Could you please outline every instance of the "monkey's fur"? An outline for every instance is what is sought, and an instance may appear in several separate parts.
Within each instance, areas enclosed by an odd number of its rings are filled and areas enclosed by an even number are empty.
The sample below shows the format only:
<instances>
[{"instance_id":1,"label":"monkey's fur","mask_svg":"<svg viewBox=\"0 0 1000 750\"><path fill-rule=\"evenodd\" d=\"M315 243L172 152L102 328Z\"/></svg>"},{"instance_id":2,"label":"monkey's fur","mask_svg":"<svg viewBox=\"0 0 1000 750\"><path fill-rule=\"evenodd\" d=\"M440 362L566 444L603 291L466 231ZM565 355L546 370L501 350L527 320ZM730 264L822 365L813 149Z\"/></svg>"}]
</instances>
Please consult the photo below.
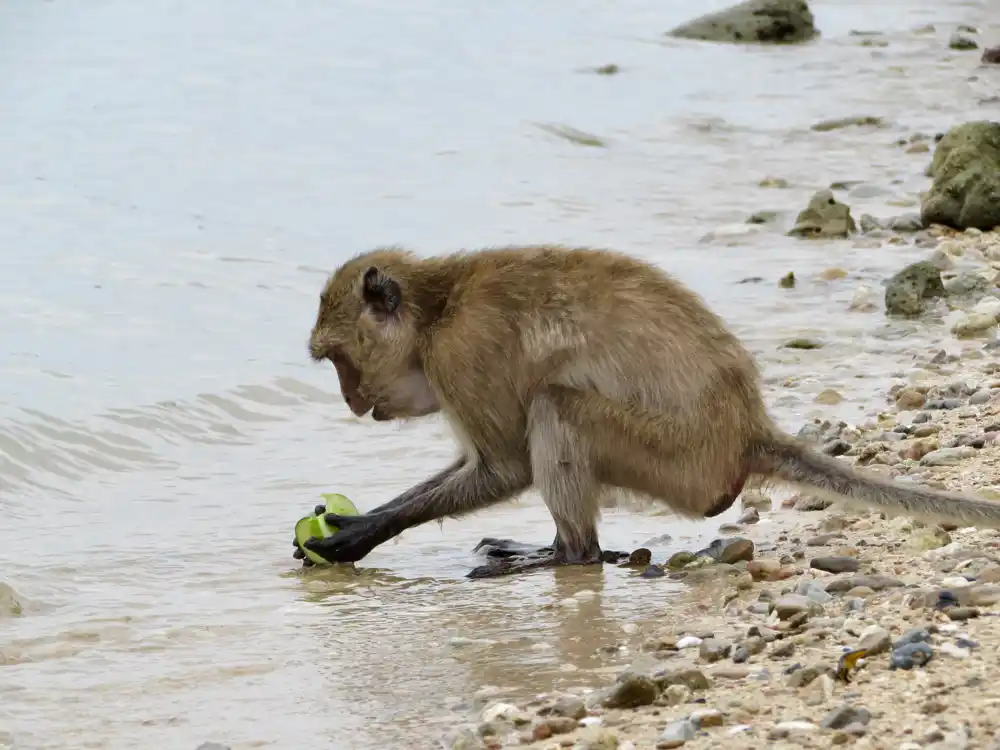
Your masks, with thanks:
<instances>
[{"instance_id":1,"label":"monkey's fur","mask_svg":"<svg viewBox=\"0 0 1000 750\"><path fill-rule=\"evenodd\" d=\"M533 485L540 493L558 529L554 545L519 560L511 543L486 540L514 555L469 575L485 575L552 564L599 562L602 554L598 541L599 493L609 487L639 493L668 504L681 517L715 516L730 508L748 481L780 480L867 505L920 518L1000 527L1000 504L896 483L861 473L778 430L765 409L755 359L698 296L658 268L611 251L544 246L501 248L422 259L399 248L376 249L347 261L325 283L310 340L311 358L334 363L347 406L359 417L371 412L374 420L406 419L441 412L454 430L463 457L386 504L358 517L327 517L340 530L329 539L307 541L307 547L332 562L354 562L407 528L448 516L461 516L513 498Z\"/></svg>"}]
</instances>

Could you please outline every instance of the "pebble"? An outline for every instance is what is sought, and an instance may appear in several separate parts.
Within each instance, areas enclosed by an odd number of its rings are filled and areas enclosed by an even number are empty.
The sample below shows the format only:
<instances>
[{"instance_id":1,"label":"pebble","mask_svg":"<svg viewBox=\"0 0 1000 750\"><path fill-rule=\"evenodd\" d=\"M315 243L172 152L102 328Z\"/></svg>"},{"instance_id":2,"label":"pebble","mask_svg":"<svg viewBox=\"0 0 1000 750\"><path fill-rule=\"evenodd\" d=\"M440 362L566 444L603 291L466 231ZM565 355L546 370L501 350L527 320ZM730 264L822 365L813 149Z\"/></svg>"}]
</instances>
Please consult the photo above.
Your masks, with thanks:
<instances>
[{"instance_id":1,"label":"pebble","mask_svg":"<svg viewBox=\"0 0 1000 750\"><path fill-rule=\"evenodd\" d=\"M912 628L903 633L893 646L894 649L914 643L923 642L929 642L931 635L925 628Z\"/></svg>"},{"instance_id":2,"label":"pebble","mask_svg":"<svg viewBox=\"0 0 1000 750\"><path fill-rule=\"evenodd\" d=\"M583 718L588 714L584 702L579 698L572 696L566 696L557 700L551 707L549 712L554 716L567 717L578 720Z\"/></svg>"},{"instance_id":3,"label":"pebble","mask_svg":"<svg viewBox=\"0 0 1000 750\"><path fill-rule=\"evenodd\" d=\"M861 633L858 648L865 651L870 655L876 655L889 651L891 646L891 637L889 632L882 627L873 625L867 628Z\"/></svg>"},{"instance_id":4,"label":"pebble","mask_svg":"<svg viewBox=\"0 0 1000 750\"><path fill-rule=\"evenodd\" d=\"M903 587L903 582L897 579L882 575L870 575L853 576L833 579L824 588L829 593L842 593L858 587L865 587L874 591L881 591L888 588Z\"/></svg>"},{"instance_id":5,"label":"pebble","mask_svg":"<svg viewBox=\"0 0 1000 750\"><path fill-rule=\"evenodd\" d=\"M615 684L611 686L601 703L605 708L635 708L653 703L658 693L657 685L648 677L630 672L626 672L619 676Z\"/></svg>"},{"instance_id":6,"label":"pebble","mask_svg":"<svg viewBox=\"0 0 1000 750\"><path fill-rule=\"evenodd\" d=\"M759 522L760 518L759 512L756 508L752 507L745 510L738 520L738 523L743 524L755 524Z\"/></svg>"},{"instance_id":7,"label":"pebble","mask_svg":"<svg viewBox=\"0 0 1000 750\"><path fill-rule=\"evenodd\" d=\"M818 729L817 725L807 721L795 720L797 721L787 721L779 723L771 730L770 735L771 739L780 739L799 734L809 734L814 732Z\"/></svg>"},{"instance_id":8,"label":"pebble","mask_svg":"<svg viewBox=\"0 0 1000 750\"><path fill-rule=\"evenodd\" d=\"M779 598L774 603L774 608L780 620L787 620L800 613L813 614L822 614L822 607L817 603L805 596L794 594L789 594Z\"/></svg>"},{"instance_id":9,"label":"pebble","mask_svg":"<svg viewBox=\"0 0 1000 750\"><path fill-rule=\"evenodd\" d=\"M694 724L697 729L702 729L720 726L724 725L724 717L721 711L711 708L697 710L692 712L688 718Z\"/></svg>"},{"instance_id":10,"label":"pebble","mask_svg":"<svg viewBox=\"0 0 1000 750\"><path fill-rule=\"evenodd\" d=\"M729 656L731 649L731 645L715 638L709 638L702 641L699 648L699 655L702 660L709 663L714 663Z\"/></svg>"},{"instance_id":11,"label":"pebble","mask_svg":"<svg viewBox=\"0 0 1000 750\"><path fill-rule=\"evenodd\" d=\"M860 561L856 558L845 556L831 556L812 559L809 567L834 574L857 572L860 568Z\"/></svg>"},{"instance_id":12,"label":"pebble","mask_svg":"<svg viewBox=\"0 0 1000 750\"><path fill-rule=\"evenodd\" d=\"M659 578L666 576L666 572L660 567L656 565L650 565L644 569L640 576L642 578L650 579Z\"/></svg>"},{"instance_id":13,"label":"pebble","mask_svg":"<svg viewBox=\"0 0 1000 750\"><path fill-rule=\"evenodd\" d=\"M659 746L668 748L679 747L686 742L695 738L697 730L694 724L689 719L682 719L677 721L672 722L666 726L660 736L659 742Z\"/></svg>"},{"instance_id":14,"label":"pebble","mask_svg":"<svg viewBox=\"0 0 1000 750\"><path fill-rule=\"evenodd\" d=\"M820 722L820 726L825 729L842 729L852 724L859 724L863 726L868 724L871 718L871 713L866 709L845 704L830 711Z\"/></svg>"},{"instance_id":15,"label":"pebble","mask_svg":"<svg viewBox=\"0 0 1000 750\"><path fill-rule=\"evenodd\" d=\"M733 652L732 659L734 663L741 664L749 660L750 656L750 650L744 645L740 645L735 648Z\"/></svg>"},{"instance_id":16,"label":"pebble","mask_svg":"<svg viewBox=\"0 0 1000 750\"><path fill-rule=\"evenodd\" d=\"M893 670L897 669L910 670L916 667L922 667L933 657L934 653L932 648L926 643L918 642L908 644L893 650L890 656L889 669Z\"/></svg>"},{"instance_id":17,"label":"pebble","mask_svg":"<svg viewBox=\"0 0 1000 750\"><path fill-rule=\"evenodd\" d=\"M979 617L980 613L978 609L974 607L952 607L947 610L947 614L952 621L964 621Z\"/></svg>"}]
</instances>

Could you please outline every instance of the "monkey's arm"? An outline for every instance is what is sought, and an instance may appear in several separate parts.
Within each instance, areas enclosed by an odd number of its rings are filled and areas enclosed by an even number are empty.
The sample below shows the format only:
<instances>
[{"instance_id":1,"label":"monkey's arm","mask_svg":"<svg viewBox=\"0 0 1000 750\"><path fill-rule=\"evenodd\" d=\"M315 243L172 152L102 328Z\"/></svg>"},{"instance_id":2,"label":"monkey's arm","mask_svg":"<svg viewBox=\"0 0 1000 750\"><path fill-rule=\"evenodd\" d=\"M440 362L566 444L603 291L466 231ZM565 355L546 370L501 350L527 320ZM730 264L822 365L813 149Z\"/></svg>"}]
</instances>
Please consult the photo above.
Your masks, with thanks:
<instances>
[{"instance_id":1,"label":"monkey's arm","mask_svg":"<svg viewBox=\"0 0 1000 750\"><path fill-rule=\"evenodd\" d=\"M530 485L530 472L524 466L493 467L477 461L468 463L436 484L429 480L409 490L375 511L359 516L340 516L328 513L327 521L338 528L337 533L325 539L310 539L304 546L331 562L356 562L364 558L376 547L397 536L409 528L448 516L458 517L507 499Z\"/></svg>"}]
</instances>

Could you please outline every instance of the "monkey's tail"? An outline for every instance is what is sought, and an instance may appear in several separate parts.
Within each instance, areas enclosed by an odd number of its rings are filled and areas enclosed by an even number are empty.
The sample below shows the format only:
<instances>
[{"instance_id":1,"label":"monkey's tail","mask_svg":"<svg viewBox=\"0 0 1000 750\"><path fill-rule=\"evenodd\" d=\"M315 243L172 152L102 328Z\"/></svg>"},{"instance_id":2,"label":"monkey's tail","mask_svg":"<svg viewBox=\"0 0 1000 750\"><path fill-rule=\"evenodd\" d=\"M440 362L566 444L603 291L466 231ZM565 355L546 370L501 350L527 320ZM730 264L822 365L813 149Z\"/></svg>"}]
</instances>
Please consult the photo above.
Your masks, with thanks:
<instances>
[{"instance_id":1,"label":"monkey's tail","mask_svg":"<svg viewBox=\"0 0 1000 750\"><path fill-rule=\"evenodd\" d=\"M792 484L809 488L821 494L837 496L881 510L893 511L915 518L932 522L949 521L975 527L1000 527L1000 503L888 480L869 473L863 473L832 457L811 449L794 437L776 432L767 438L756 442L752 452L751 473L773 477Z\"/></svg>"}]
</instances>

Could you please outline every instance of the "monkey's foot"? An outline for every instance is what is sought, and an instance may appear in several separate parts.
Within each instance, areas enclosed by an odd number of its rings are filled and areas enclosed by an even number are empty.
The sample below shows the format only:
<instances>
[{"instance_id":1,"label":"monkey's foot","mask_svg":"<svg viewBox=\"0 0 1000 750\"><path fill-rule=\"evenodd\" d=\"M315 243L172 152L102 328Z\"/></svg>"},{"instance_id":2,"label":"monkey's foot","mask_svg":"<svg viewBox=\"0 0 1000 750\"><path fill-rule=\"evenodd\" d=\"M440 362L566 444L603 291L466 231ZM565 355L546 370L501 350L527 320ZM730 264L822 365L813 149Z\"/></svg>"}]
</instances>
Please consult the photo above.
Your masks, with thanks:
<instances>
[{"instance_id":1,"label":"monkey's foot","mask_svg":"<svg viewBox=\"0 0 1000 750\"><path fill-rule=\"evenodd\" d=\"M582 565L619 562L629 557L629 553L607 550L603 551L598 547L577 559L571 559L563 552L557 549L557 544L542 546L525 544L509 539L485 538L475 547L474 552L484 552L488 559L488 563L475 568L467 574L467 578L486 578L532 571L541 568L575 564Z\"/></svg>"}]
</instances>

